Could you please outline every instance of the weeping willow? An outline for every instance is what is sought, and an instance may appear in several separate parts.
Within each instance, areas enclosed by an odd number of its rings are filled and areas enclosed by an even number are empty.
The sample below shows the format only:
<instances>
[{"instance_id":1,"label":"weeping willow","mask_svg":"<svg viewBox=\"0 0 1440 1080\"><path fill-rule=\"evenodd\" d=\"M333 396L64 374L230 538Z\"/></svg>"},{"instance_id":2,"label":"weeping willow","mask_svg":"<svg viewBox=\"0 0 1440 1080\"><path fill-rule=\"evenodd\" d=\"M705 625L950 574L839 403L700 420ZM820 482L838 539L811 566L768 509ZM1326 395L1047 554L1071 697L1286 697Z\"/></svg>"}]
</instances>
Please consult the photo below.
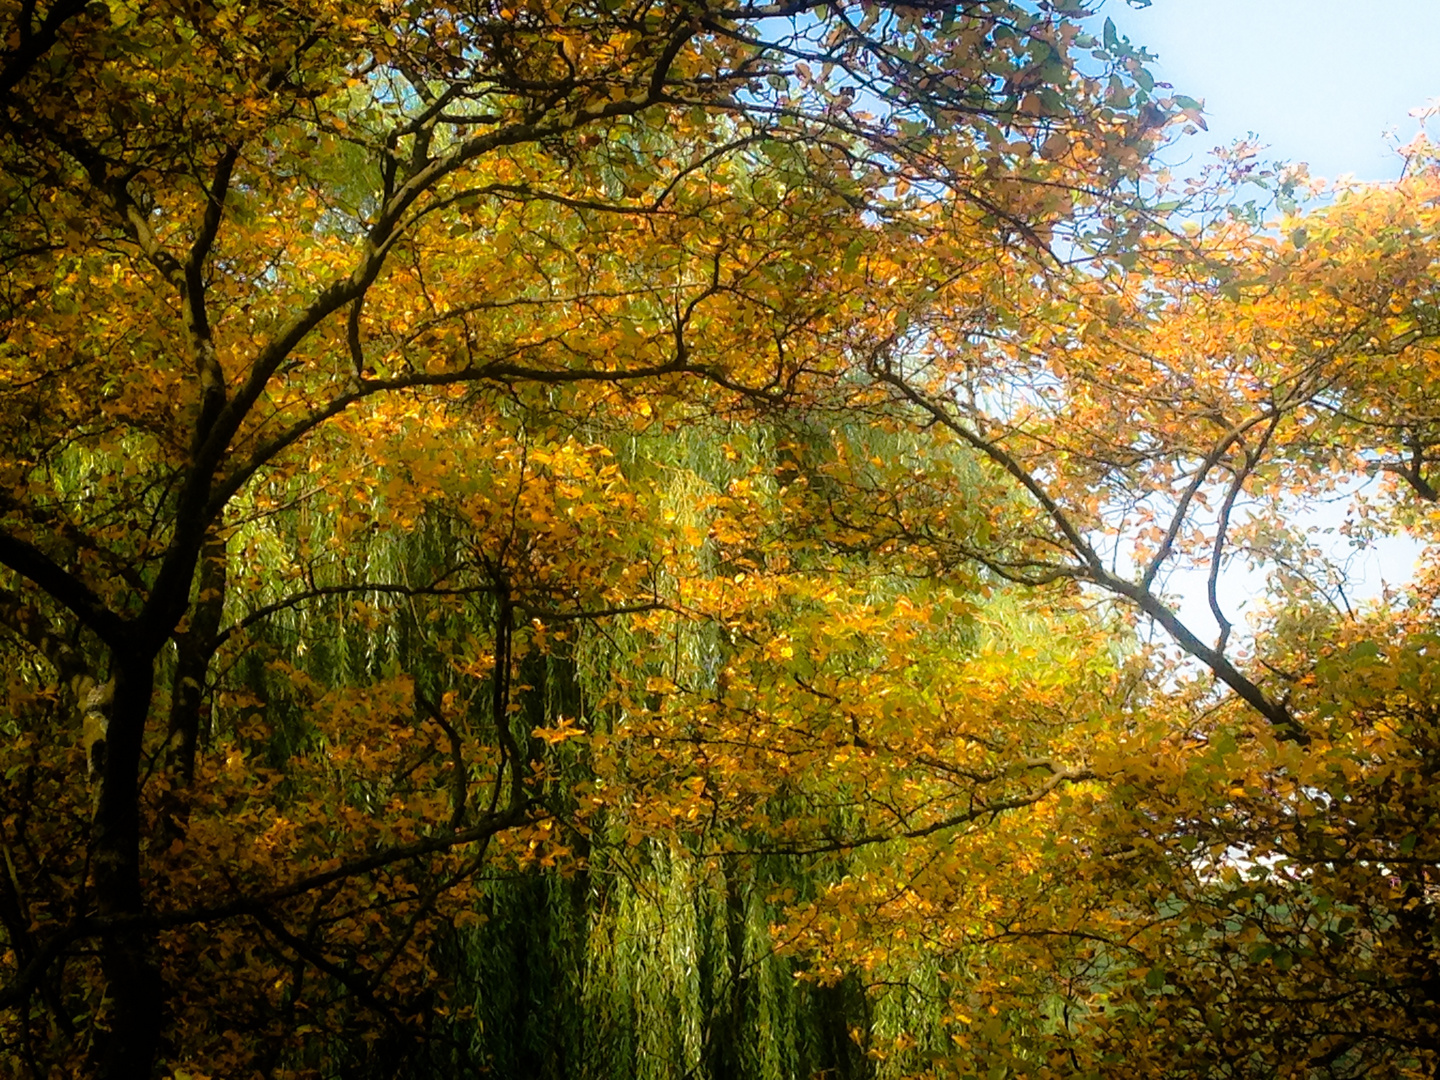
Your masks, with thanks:
<instances>
[{"instance_id":1,"label":"weeping willow","mask_svg":"<svg viewBox=\"0 0 1440 1080\"><path fill-rule=\"evenodd\" d=\"M655 612L584 614L601 600L565 596L570 583L505 581L496 539L518 525L467 511L468 489L436 490L425 504L406 504L381 470L356 473L367 514L339 513L357 493L342 487L264 491L227 523L225 583L259 566L242 610L231 605L204 674L203 754L222 757L238 750L279 777L275 802L299 802L320 779L297 765L355 752L344 725L317 723L316 702L408 676L413 700L396 703L396 724L445 702L455 731L475 746L469 800L481 801L503 735L518 745L564 838L564 856L544 865L500 845L469 883L467 919L437 929L427 956L434 974L413 1005L427 1016L421 1037L399 1028L373 1041L346 1037L366 1009L338 972L331 976L331 1024L299 1054L270 1063L336 1077L488 1076L774 1080L914 1076L945 1064L956 1030L955 1001L970 993L994 948L895 939L881 961L829 946L829 898L855 883L911 874L920 846L830 842L896 826L864 772L827 774L829 764L867 749L867 737L818 696L784 696L825 671L772 666L765 660L778 638L804 645L843 611L892 612L915 595L949 595L912 677L926 682L982 650L985 623L1019 639L1040 639L1054 622L1027 624L1014 602L944 553L911 548L897 554L883 515L858 521L885 481L864 462L904 462L918 450L903 434L843 413L806 420L703 419L638 432L598 424L556 433L541 409L468 421L469 439L501 435L519 479L491 501L519 503L528 467L562 439L583 447L576 469L609 460L635 517L655 522L655 533L613 536L616 563L645 564L628 586L633 598L666 600ZM887 664L882 637L867 630L843 639L832 691L871 678ZM331 778L344 805L378 817L407 780L354 779L337 770ZM783 718L745 750L748 776L727 776L720 754L746 711ZM923 489L904 493L909 511L954 519L974 511ZM744 579L774 586L756 605L707 588ZM503 667L464 664L496 650L509 620L518 643ZM705 815L680 816L677 792L695 783L711 800ZM1011 1038L1055 1022L1044 1001L1033 1015L1004 1021ZM293 1002L256 1006L256 1021L301 1024ZM604 739L549 743L542 735L568 723ZM984 498L985 473L959 455L951 465ZM587 810L582 795L599 785L623 794ZM166 683L179 686L184 648L167 657ZM701 536L683 560L665 540ZM894 935L878 918L859 937ZM803 766L767 773L789 754Z\"/></svg>"},{"instance_id":2,"label":"weeping willow","mask_svg":"<svg viewBox=\"0 0 1440 1080\"><path fill-rule=\"evenodd\" d=\"M645 566L627 582L633 596L664 601L655 612L586 615L564 582L519 582L502 566L519 525L475 517L467 490L441 491L419 508L374 498L363 535L333 510L347 492L309 493L234 521L230 552L277 569L213 664L207 745L249 740L249 752L283 775L298 755L344 751L344 736L310 721L316 687L339 691L411 673L417 718L446 700L456 730L493 754L509 737L541 780L543 806L564 835L563 856L546 865L500 847L476 875L465 924L442 929L430 953L435 988L425 1039L398 1036L357 1046L339 1030L292 1063L353 1077L481 1075L632 1080L908 1077L944 1061L956 1028L952 1006L986 951L899 946L885 962L815 962L814 937L793 916L849 881L883 876L895 856L885 845L852 849L834 839L898 826L862 773L825 776L827 755L849 760L869 745L855 723L784 696L806 677L766 673L773 634L805 644L847 604L869 613L894 611L914 594L944 596L944 623L928 631L931 679L980 648L984 581L946 554L912 546L897 557L881 519L867 521L863 542L835 525L846 502L871 504L881 483L865 462L902 460L918 452L905 435L840 413L803 424L709 419L635 432L596 425L562 434L594 461L611 461L634 513L658 524L654 535L615 534L616 556ZM543 410L508 417L505 446L520 473L499 495L521 505L527 468L563 435L543 425ZM720 761L737 716L770 713L785 727L748 745L757 776L726 776ZM866 685L888 661L878 637L858 631L843 640L833 688ZM773 579L776 590L756 609L735 608L729 621L684 596L725 597L713 584ZM905 496L955 532L956 516L978 512L921 490ZM706 813L655 825L687 785L711 794ZM358 782L344 792L352 806L376 813L390 794ZM513 654L485 669L465 662L494 650L513 633ZM567 723L596 736L552 745L541 736ZM485 761L474 761L470 799L485 799ZM979 492L985 475L959 455L953 465ZM779 752L806 765L759 776ZM665 539L700 535L686 560ZM835 580L845 599L805 584ZM444 581L442 598L409 586ZM385 492L384 477L368 476L367 489ZM607 796L587 810L584 791ZM893 765L886 784L907 782Z\"/></svg>"}]
</instances>

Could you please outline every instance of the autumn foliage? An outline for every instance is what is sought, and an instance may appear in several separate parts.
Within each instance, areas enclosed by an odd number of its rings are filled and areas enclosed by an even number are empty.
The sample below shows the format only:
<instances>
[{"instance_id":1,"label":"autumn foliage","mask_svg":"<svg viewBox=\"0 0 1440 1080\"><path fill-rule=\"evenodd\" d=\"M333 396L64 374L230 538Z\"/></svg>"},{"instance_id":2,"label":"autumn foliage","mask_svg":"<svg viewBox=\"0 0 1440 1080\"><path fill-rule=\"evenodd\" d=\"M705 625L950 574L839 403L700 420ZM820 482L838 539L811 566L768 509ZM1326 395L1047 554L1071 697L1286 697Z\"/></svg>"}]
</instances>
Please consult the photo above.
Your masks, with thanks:
<instances>
[{"instance_id":1,"label":"autumn foliage","mask_svg":"<svg viewBox=\"0 0 1440 1080\"><path fill-rule=\"evenodd\" d=\"M1111 24L1059 3L517 3L210 5L0 2L0 648L8 680L0 722L0 1061L25 1076L1421 1077L1440 1064L1435 569L1422 558L1412 586L1360 603L1337 551L1404 534L1428 543L1440 490L1436 368L1440 171L1422 138L1398 184L1330 192L1237 150L1193 183L1169 177L1152 152L1200 106L1159 84ZM1242 613L1222 586L1247 565L1270 586ZM1181 617L1176 568L1209 610Z\"/></svg>"}]
</instances>

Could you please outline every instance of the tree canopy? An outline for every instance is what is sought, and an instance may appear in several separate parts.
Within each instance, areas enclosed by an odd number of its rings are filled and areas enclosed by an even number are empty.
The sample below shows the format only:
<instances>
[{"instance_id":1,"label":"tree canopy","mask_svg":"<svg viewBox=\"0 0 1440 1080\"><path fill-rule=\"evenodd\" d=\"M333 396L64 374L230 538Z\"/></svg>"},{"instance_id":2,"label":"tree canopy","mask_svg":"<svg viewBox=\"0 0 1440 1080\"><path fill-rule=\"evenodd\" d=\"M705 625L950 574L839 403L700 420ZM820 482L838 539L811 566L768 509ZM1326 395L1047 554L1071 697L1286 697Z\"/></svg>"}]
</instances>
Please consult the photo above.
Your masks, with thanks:
<instances>
[{"instance_id":1,"label":"tree canopy","mask_svg":"<svg viewBox=\"0 0 1440 1080\"><path fill-rule=\"evenodd\" d=\"M8 666L0 763L0 1054L27 1075L340 1077L465 1075L1423 1077L1440 1061L1432 570L1365 605L1300 511L1340 503L1348 543L1434 529L1437 168L1427 143L1413 144L1405 181L1308 200L1303 173L1268 173L1241 151L1187 185L1153 160L1170 128L1199 121L1199 103L1153 81L1144 53L1076 4L1003 0L932 4L589 3L26 3L0 3L0 324L0 647ZM1223 604L1222 576L1244 563L1269 571L1273 592L1248 622ZM1214 631L1182 621L1167 575L1185 565L1205 579Z\"/></svg>"}]
</instances>

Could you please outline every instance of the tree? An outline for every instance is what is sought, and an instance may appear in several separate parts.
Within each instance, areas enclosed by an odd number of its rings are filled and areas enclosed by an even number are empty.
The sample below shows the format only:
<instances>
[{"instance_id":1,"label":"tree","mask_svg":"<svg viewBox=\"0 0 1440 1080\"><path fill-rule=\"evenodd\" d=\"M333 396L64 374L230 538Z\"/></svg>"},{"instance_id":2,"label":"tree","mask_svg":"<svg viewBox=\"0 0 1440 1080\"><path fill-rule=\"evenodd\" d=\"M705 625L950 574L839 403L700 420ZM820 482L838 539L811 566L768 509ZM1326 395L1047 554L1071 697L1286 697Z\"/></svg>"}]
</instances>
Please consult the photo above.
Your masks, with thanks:
<instances>
[{"instance_id":1,"label":"tree","mask_svg":"<svg viewBox=\"0 0 1440 1080\"><path fill-rule=\"evenodd\" d=\"M1434 850L1433 569L1426 560L1411 588L1358 608L1347 595L1352 580L1299 513L1309 499L1351 505L1338 533L1356 546L1399 532L1432 539L1435 165L1422 139L1400 184L1340 192L1332 203L1272 223L1233 210L1133 238L1122 266L1031 278L991 308L943 291L870 361L869 371L921 428L970 448L1018 499L1014 517L980 542L925 515L929 504L963 497L931 456L922 456L924 503L901 496L881 523L893 540L925 548L938 572L980 563L998 577L1081 606L1105 595L1164 632L1190 667L1152 655L1144 692L1127 702L1082 753L1087 771L1106 782L1045 846L1050 857L1007 887L1011 904L978 936L968 912L952 933L1005 945L1011 987L992 1000L1038 1017L1018 1039L1012 1027L967 1028L961 1071L999 1062L1023 1075L1292 1076L1431 1076L1436 1066L1437 983ZM1275 591L1243 639L1217 585L1237 560L1269 569ZM1188 559L1204 577L1215 638L1183 620L1163 587L1169 568ZM959 893L960 879L945 874L906 885L924 903ZM850 478L853 499L874 508L873 489ZM1304 178L1281 178L1282 206ZM1236 171L1267 180L1242 156ZM874 543L874 512L859 530Z\"/></svg>"},{"instance_id":2,"label":"tree","mask_svg":"<svg viewBox=\"0 0 1440 1080\"><path fill-rule=\"evenodd\" d=\"M559 715L527 728L522 662L574 623L676 607L655 495L613 462L604 434L824 400L870 343L904 333L912 242L927 235L978 289L1002 290L1034 273L1034 250L1100 213L1129 228L1117 185L1138 175L1171 99L1150 100L1139 54L1120 41L1086 42L1065 9L998 2L935 6L392 4L364 17L345 5L56 3L4 8L3 443L0 550L13 677L5 781L6 1036L20 1061L129 1077L189 1061L225 1073L316 1064L331 1052L371 1065L404 1058L433 1009L433 933L487 858L523 865L564 859L556 781L543 748L569 736ZM215 1002L245 1003L248 1031L218 1028ZM1099 48L1099 74L1079 75L1073 48ZM741 568L745 545L707 526Z\"/></svg>"}]
</instances>

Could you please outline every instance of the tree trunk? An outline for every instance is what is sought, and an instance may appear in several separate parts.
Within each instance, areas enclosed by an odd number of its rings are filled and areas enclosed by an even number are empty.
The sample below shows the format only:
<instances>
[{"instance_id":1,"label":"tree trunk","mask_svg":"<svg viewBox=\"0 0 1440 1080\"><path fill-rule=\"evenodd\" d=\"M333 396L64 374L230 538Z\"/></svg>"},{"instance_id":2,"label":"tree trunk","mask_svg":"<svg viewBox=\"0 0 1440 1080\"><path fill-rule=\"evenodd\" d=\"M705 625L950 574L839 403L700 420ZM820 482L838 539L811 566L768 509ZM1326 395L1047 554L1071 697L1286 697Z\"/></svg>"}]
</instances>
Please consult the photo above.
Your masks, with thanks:
<instances>
[{"instance_id":1,"label":"tree trunk","mask_svg":"<svg viewBox=\"0 0 1440 1080\"><path fill-rule=\"evenodd\" d=\"M138 915L143 911L140 875L139 771L142 741L153 689L153 658L116 658L114 704L108 731L103 777L93 823L95 893L98 914L103 917ZM152 1074L159 1044L163 1002L162 981L154 957L153 932L133 927L113 930L101 939L101 955L109 1012L108 1030L96 1042L97 1072L105 1080L142 1080Z\"/></svg>"}]
</instances>

